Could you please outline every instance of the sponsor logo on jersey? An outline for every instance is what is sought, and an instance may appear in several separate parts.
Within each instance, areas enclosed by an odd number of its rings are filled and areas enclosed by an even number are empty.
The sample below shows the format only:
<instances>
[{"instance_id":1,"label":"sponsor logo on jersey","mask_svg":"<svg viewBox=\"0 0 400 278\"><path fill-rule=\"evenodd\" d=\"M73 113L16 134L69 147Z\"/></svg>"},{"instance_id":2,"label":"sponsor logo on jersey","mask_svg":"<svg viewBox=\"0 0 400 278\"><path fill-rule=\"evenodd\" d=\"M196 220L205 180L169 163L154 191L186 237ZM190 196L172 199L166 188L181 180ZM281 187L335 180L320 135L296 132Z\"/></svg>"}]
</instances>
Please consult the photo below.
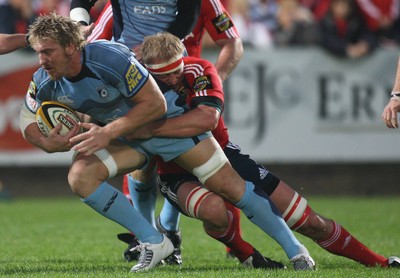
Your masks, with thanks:
<instances>
[{"instance_id":1,"label":"sponsor logo on jersey","mask_svg":"<svg viewBox=\"0 0 400 278\"><path fill-rule=\"evenodd\" d=\"M197 92L208 89L212 89L213 88L211 80L211 77L208 75L202 75L204 76L200 76L195 79L193 87L194 91Z\"/></svg>"},{"instance_id":2,"label":"sponsor logo on jersey","mask_svg":"<svg viewBox=\"0 0 400 278\"><path fill-rule=\"evenodd\" d=\"M29 110L33 111L31 112L36 112L39 106L38 102L33 98L32 97L30 94L26 94L25 101L26 99L26 104Z\"/></svg>"},{"instance_id":3,"label":"sponsor logo on jersey","mask_svg":"<svg viewBox=\"0 0 400 278\"><path fill-rule=\"evenodd\" d=\"M213 19L212 22L214 26L218 33L221 33L227 30L233 26L233 24L232 22L226 13L222 13L222 14Z\"/></svg>"},{"instance_id":4,"label":"sponsor logo on jersey","mask_svg":"<svg viewBox=\"0 0 400 278\"><path fill-rule=\"evenodd\" d=\"M127 71L126 72L125 76L129 91L131 91L138 85L140 81L143 77L142 75L134 64L131 64L131 65Z\"/></svg>"},{"instance_id":5,"label":"sponsor logo on jersey","mask_svg":"<svg viewBox=\"0 0 400 278\"><path fill-rule=\"evenodd\" d=\"M140 5L136 5L138 6L134 6L134 13L137 14L143 15L160 14L165 14L167 9L166 8L165 6L161 5L146 5L148 6Z\"/></svg>"},{"instance_id":6,"label":"sponsor logo on jersey","mask_svg":"<svg viewBox=\"0 0 400 278\"><path fill-rule=\"evenodd\" d=\"M37 90L36 84L32 81L31 80L28 90L29 95L34 99L36 98Z\"/></svg>"},{"instance_id":7,"label":"sponsor logo on jersey","mask_svg":"<svg viewBox=\"0 0 400 278\"><path fill-rule=\"evenodd\" d=\"M65 104L69 106L73 105L74 101L70 98L72 97L68 95L64 95L62 96L57 96L57 102L59 102Z\"/></svg>"}]
</instances>

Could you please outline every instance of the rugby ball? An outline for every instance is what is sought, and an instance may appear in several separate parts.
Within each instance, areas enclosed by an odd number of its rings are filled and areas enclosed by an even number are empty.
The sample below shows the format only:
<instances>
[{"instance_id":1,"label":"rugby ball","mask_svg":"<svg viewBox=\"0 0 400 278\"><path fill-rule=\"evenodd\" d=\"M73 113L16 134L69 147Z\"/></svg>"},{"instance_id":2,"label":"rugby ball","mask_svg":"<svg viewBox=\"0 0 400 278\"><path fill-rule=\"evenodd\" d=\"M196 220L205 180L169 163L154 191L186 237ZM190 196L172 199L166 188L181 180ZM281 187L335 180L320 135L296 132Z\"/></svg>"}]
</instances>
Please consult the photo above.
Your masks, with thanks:
<instances>
[{"instance_id":1,"label":"rugby ball","mask_svg":"<svg viewBox=\"0 0 400 278\"><path fill-rule=\"evenodd\" d=\"M68 116L77 123L81 121L80 120L78 114L73 110L67 106L61 103L53 101L44 101L38 109L36 113L36 121L39 128L42 133L46 136L48 136L51 130L60 123L62 123L62 127L59 133L60 135L64 135L68 133L73 127L75 123L69 120L66 116Z\"/></svg>"}]
</instances>

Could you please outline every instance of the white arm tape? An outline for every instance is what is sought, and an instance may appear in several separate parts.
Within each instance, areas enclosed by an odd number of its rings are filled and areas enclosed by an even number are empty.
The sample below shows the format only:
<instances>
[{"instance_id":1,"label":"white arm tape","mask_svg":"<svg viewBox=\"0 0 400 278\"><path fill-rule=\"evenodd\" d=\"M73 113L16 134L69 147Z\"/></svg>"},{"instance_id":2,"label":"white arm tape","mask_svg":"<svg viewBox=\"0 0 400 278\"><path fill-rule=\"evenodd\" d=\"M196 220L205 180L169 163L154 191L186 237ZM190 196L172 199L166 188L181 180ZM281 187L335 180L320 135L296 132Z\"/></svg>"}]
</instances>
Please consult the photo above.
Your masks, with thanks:
<instances>
[{"instance_id":1,"label":"white arm tape","mask_svg":"<svg viewBox=\"0 0 400 278\"><path fill-rule=\"evenodd\" d=\"M78 22L82 21L87 23L89 26L90 20L90 16L86 9L79 7L75 8L73 8L70 12L70 18Z\"/></svg>"},{"instance_id":2,"label":"white arm tape","mask_svg":"<svg viewBox=\"0 0 400 278\"><path fill-rule=\"evenodd\" d=\"M23 104L20 113L19 121L20 125L20 129L23 137L25 138L25 130L29 124L37 122L36 121L36 118L34 113L33 113L27 109L26 105Z\"/></svg>"},{"instance_id":3,"label":"white arm tape","mask_svg":"<svg viewBox=\"0 0 400 278\"><path fill-rule=\"evenodd\" d=\"M227 156L226 158L225 154L221 148L218 148L207 162L193 169L193 174L198 177L199 181L203 184L205 183L207 179L211 177L221 169L228 161Z\"/></svg>"}]
</instances>

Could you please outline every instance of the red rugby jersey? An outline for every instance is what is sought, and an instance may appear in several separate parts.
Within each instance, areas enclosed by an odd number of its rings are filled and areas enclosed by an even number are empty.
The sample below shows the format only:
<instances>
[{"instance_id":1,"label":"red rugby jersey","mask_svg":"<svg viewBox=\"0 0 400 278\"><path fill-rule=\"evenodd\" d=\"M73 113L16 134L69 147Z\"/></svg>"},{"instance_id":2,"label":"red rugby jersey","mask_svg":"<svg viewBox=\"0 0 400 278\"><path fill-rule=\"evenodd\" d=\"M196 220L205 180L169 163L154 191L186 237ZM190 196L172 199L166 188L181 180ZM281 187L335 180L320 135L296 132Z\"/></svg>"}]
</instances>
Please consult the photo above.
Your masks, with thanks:
<instances>
[{"instance_id":1,"label":"red rugby jersey","mask_svg":"<svg viewBox=\"0 0 400 278\"><path fill-rule=\"evenodd\" d=\"M193 107L193 104L203 97L209 96L218 98L223 104L224 100L224 95L221 82L215 67L212 63L206 60L195 57L184 57L184 89L181 93L186 93L186 100L189 107ZM221 115L216 129L211 132L222 148L225 148L229 140L227 128ZM159 174L166 174L181 173L185 171L173 162L164 163L161 159L157 159Z\"/></svg>"},{"instance_id":2,"label":"red rugby jersey","mask_svg":"<svg viewBox=\"0 0 400 278\"><path fill-rule=\"evenodd\" d=\"M239 36L238 32L230 16L220 1L221 0L203 0L202 3L200 15L196 24L192 32L185 38L183 42L188 52L189 56L200 57L202 49L202 41L204 33L206 29L213 41L215 41L223 39L238 38Z\"/></svg>"}]
</instances>

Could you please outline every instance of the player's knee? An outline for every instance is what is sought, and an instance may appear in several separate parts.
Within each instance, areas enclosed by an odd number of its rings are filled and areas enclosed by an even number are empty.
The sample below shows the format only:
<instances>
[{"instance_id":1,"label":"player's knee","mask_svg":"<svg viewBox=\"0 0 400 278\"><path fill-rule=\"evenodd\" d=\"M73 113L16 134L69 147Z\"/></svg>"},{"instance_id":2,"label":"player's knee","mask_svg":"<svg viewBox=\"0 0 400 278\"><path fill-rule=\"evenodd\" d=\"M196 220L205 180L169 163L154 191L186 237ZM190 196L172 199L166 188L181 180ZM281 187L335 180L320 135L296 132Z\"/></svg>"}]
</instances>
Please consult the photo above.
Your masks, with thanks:
<instances>
[{"instance_id":1,"label":"player's knee","mask_svg":"<svg viewBox=\"0 0 400 278\"><path fill-rule=\"evenodd\" d=\"M302 234L314 240L321 240L327 238L332 232L333 228L333 224L332 220L324 218L316 213L311 209L310 208L310 212L306 222L300 227L299 227L297 231Z\"/></svg>"},{"instance_id":2,"label":"player's knee","mask_svg":"<svg viewBox=\"0 0 400 278\"><path fill-rule=\"evenodd\" d=\"M225 231L229 225L227 211L224 201L221 197L215 194L210 194L202 203L199 212L199 218L202 220L205 227L213 228L213 230L221 230Z\"/></svg>"},{"instance_id":3,"label":"player's knee","mask_svg":"<svg viewBox=\"0 0 400 278\"><path fill-rule=\"evenodd\" d=\"M205 188L198 186L192 189L187 195L185 203L185 208L186 214L194 218L200 219L205 225L220 227L228 225L227 212L226 206L223 200L220 196L216 194L211 192Z\"/></svg>"},{"instance_id":4,"label":"player's knee","mask_svg":"<svg viewBox=\"0 0 400 278\"><path fill-rule=\"evenodd\" d=\"M81 190L84 185L88 182L87 177L84 172L85 172L86 166L85 168L83 164L78 161L73 164L70 169L68 175L68 182L70 186L72 191L76 194L80 196L82 196Z\"/></svg>"},{"instance_id":5,"label":"player's knee","mask_svg":"<svg viewBox=\"0 0 400 278\"><path fill-rule=\"evenodd\" d=\"M86 197L96 190L98 185L107 178L108 173L102 173L104 172L101 164L97 163L93 163L90 159L79 159L74 162L70 168L68 175L68 182L70 186L72 191L76 194L81 197Z\"/></svg>"},{"instance_id":6,"label":"player's knee","mask_svg":"<svg viewBox=\"0 0 400 278\"><path fill-rule=\"evenodd\" d=\"M327 237L331 233L333 228L332 221L321 216L315 213L307 203L305 199L296 192L289 205L285 211L282 215L288 226L293 230L295 230L300 233L315 240L319 240Z\"/></svg>"}]
</instances>

